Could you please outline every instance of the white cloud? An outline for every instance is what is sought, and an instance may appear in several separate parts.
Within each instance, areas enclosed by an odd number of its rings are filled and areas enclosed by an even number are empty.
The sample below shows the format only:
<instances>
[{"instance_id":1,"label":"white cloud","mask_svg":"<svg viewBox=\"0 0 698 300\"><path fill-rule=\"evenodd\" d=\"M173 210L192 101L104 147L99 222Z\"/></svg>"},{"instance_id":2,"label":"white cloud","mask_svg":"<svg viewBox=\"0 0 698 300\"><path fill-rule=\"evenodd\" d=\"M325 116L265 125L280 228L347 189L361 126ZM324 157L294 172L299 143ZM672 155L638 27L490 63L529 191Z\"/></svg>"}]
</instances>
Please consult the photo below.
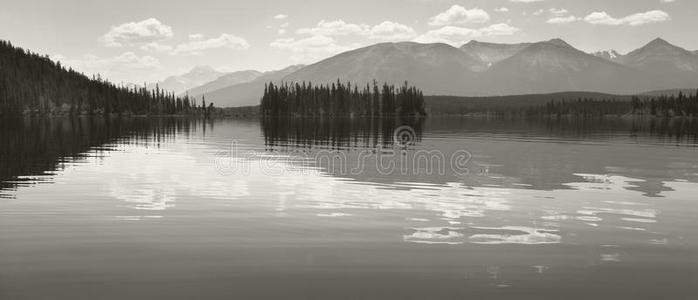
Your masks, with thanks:
<instances>
[{"instance_id":1,"label":"white cloud","mask_svg":"<svg viewBox=\"0 0 698 300\"><path fill-rule=\"evenodd\" d=\"M326 36L360 35L368 33L369 26L365 24L357 24L347 23L340 19L333 21L327 21L323 20L319 21L315 27L309 28L301 28L296 30L297 35L298 34L319 35Z\"/></svg>"},{"instance_id":2,"label":"white cloud","mask_svg":"<svg viewBox=\"0 0 698 300\"><path fill-rule=\"evenodd\" d=\"M204 35L199 33L195 33L197 34L192 34L188 35L188 38L191 40L198 40L203 39Z\"/></svg>"},{"instance_id":3,"label":"white cloud","mask_svg":"<svg viewBox=\"0 0 698 300\"><path fill-rule=\"evenodd\" d=\"M416 34L415 30L411 27L406 25L394 22L389 21L385 21L381 23L372 27L369 32L369 39L386 40L408 40L414 38Z\"/></svg>"},{"instance_id":4,"label":"white cloud","mask_svg":"<svg viewBox=\"0 0 698 300\"><path fill-rule=\"evenodd\" d=\"M284 14L278 14L276 15L272 18L280 20L288 18L288 15Z\"/></svg>"},{"instance_id":5,"label":"white cloud","mask_svg":"<svg viewBox=\"0 0 698 300\"><path fill-rule=\"evenodd\" d=\"M566 15L570 12L569 11L563 8L557 9L559 8L550 8L548 11L550 14L556 17L558 17Z\"/></svg>"},{"instance_id":6,"label":"white cloud","mask_svg":"<svg viewBox=\"0 0 698 300\"><path fill-rule=\"evenodd\" d=\"M566 24L571 23L578 20L578 18L574 16L569 16L565 17L554 17L547 20L546 23L551 24Z\"/></svg>"},{"instance_id":7,"label":"white cloud","mask_svg":"<svg viewBox=\"0 0 698 300\"><path fill-rule=\"evenodd\" d=\"M280 38L273 41L270 46L277 49L289 51L292 53L291 59L297 62L313 62L319 59L327 57L350 49L350 47L341 46L331 37L319 35L314 35L312 36L300 39L292 38Z\"/></svg>"},{"instance_id":8,"label":"white cloud","mask_svg":"<svg viewBox=\"0 0 698 300\"><path fill-rule=\"evenodd\" d=\"M528 3L541 2L545 0L543 0L509 0L510 2L519 3Z\"/></svg>"},{"instance_id":9,"label":"white cloud","mask_svg":"<svg viewBox=\"0 0 698 300\"><path fill-rule=\"evenodd\" d=\"M477 29L473 29L453 26L447 26L437 29L428 31L414 40L418 42L427 43L441 42L450 44L454 46L459 46L468 41L477 38L489 36L504 35L511 35L521 30L506 23L500 23Z\"/></svg>"},{"instance_id":10,"label":"white cloud","mask_svg":"<svg viewBox=\"0 0 698 300\"><path fill-rule=\"evenodd\" d=\"M277 32L280 36L281 35L285 34L287 30L286 29L289 25L289 23L287 22L280 24Z\"/></svg>"},{"instance_id":11,"label":"white cloud","mask_svg":"<svg viewBox=\"0 0 698 300\"><path fill-rule=\"evenodd\" d=\"M676 2L676 0L660 0L661 3L672 3Z\"/></svg>"},{"instance_id":12,"label":"white cloud","mask_svg":"<svg viewBox=\"0 0 698 300\"><path fill-rule=\"evenodd\" d=\"M363 43L351 43L341 42L335 39L341 37L344 39L351 37L362 37L371 40L397 41L402 40L410 40L417 36L416 31L411 27L407 25L390 21L385 21L373 26L365 24L360 24L348 23L340 19L340 20L329 21L323 20L319 21L316 26L308 28L302 28L295 30L296 37L278 38L270 43L270 47L291 52L291 59L296 62L301 62L305 63L312 62L352 49L365 45ZM286 32L282 27L278 33L282 34ZM283 28L288 25L281 24Z\"/></svg>"},{"instance_id":13,"label":"white cloud","mask_svg":"<svg viewBox=\"0 0 698 300\"><path fill-rule=\"evenodd\" d=\"M321 20L315 27L309 28L300 28L295 31L296 34L304 35L330 37L343 36L364 36L374 40L406 40L416 37L416 31L410 26L390 21L385 21L379 24L372 26L365 24L360 24L348 23L340 19L332 21Z\"/></svg>"},{"instance_id":14,"label":"white cloud","mask_svg":"<svg viewBox=\"0 0 698 300\"><path fill-rule=\"evenodd\" d=\"M495 11L498 12L509 12L509 9L506 7L502 7L500 8L495 8Z\"/></svg>"},{"instance_id":15,"label":"white cloud","mask_svg":"<svg viewBox=\"0 0 698 300\"><path fill-rule=\"evenodd\" d=\"M132 22L126 23L116 26L112 26L110 30L99 39L103 43L108 46L117 47L132 45L140 45L160 41L169 38L173 36L173 32L171 27L163 24L158 20L154 18L150 18L139 22Z\"/></svg>"},{"instance_id":16,"label":"white cloud","mask_svg":"<svg viewBox=\"0 0 698 300\"><path fill-rule=\"evenodd\" d=\"M614 18L604 11L600 12L594 12L588 15L583 19L590 24L603 25L625 25L636 26L649 23L661 22L670 20L669 14L660 10L653 10L642 13L638 13L620 18Z\"/></svg>"},{"instance_id":17,"label":"white cloud","mask_svg":"<svg viewBox=\"0 0 698 300\"><path fill-rule=\"evenodd\" d=\"M201 54L204 50L224 48L239 50L249 49L250 45L245 39L230 34L224 33L216 38L202 39L198 39L183 43L178 45L172 49L171 54L191 54L196 55Z\"/></svg>"},{"instance_id":18,"label":"white cloud","mask_svg":"<svg viewBox=\"0 0 698 300\"><path fill-rule=\"evenodd\" d=\"M430 18L429 25L434 26L440 26L456 24L477 23L483 23L490 20L489 14L485 11L479 8L467 9L459 5L452 5L449 9Z\"/></svg>"},{"instance_id":19,"label":"white cloud","mask_svg":"<svg viewBox=\"0 0 698 300\"><path fill-rule=\"evenodd\" d=\"M561 8L560 9L556 8L551 8L546 10L542 9L539 9L533 12L532 14L537 16L545 14L549 15L553 17L559 17L567 15L569 12L568 10Z\"/></svg>"}]
</instances>

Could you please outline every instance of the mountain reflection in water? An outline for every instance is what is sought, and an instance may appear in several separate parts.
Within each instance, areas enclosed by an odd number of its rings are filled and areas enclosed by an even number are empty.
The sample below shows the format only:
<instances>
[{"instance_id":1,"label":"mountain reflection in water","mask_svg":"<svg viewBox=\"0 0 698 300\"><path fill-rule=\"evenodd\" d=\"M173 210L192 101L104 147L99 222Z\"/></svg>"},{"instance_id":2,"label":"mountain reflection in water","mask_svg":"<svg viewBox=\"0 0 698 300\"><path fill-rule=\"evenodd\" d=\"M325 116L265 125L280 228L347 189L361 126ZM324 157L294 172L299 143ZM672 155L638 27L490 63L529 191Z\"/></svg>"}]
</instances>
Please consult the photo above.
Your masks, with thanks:
<instances>
[{"instance_id":1,"label":"mountain reflection in water","mask_svg":"<svg viewBox=\"0 0 698 300\"><path fill-rule=\"evenodd\" d=\"M695 196L698 192L698 152L695 121L569 120L501 120L434 117L423 119L321 119L203 120L180 118L144 119L21 119L0 126L0 298L78 298L82 297L120 299L154 294L160 298L280 298L292 294L321 298L331 294L346 298L365 298L369 295L392 295L402 298L439 298L538 299L542 295L557 298L601 299L686 298L694 292L696 263ZM425 154L467 154L456 168L446 161L411 159ZM390 173L380 166L395 165Z\"/></svg>"}]
</instances>

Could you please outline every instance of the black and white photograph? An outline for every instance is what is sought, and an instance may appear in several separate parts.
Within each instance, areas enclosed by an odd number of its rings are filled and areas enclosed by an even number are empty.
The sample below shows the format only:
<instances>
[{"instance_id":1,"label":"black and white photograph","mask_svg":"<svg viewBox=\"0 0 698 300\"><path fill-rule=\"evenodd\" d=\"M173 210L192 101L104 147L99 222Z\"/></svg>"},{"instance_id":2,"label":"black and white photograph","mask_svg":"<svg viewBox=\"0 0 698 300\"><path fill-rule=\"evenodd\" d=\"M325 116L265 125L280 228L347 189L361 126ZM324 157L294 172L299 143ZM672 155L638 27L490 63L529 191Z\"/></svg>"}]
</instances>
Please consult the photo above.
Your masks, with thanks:
<instances>
[{"instance_id":1,"label":"black and white photograph","mask_svg":"<svg viewBox=\"0 0 698 300\"><path fill-rule=\"evenodd\" d=\"M0 0L0 300L342 299L698 300L698 1L689 0L117 0Z\"/></svg>"}]
</instances>

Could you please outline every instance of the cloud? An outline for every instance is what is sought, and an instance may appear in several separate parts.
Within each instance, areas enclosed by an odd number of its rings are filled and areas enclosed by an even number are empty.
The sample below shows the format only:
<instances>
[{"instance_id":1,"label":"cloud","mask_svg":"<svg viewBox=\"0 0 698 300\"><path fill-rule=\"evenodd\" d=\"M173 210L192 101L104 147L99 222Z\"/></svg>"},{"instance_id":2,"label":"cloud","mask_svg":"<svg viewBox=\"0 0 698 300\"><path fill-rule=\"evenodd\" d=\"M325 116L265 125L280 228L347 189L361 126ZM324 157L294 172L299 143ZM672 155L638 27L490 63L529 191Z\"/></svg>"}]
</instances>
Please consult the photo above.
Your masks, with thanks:
<instances>
[{"instance_id":1,"label":"cloud","mask_svg":"<svg viewBox=\"0 0 698 300\"><path fill-rule=\"evenodd\" d=\"M638 13L620 18L614 18L604 11L600 12L594 12L586 16L584 19L587 23L598 25L623 25L636 26L644 24L667 21L671 19L668 13L660 10L653 10L642 13Z\"/></svg>"},{"instance_id":2,"label":"cloud","mask_svg":"<svg viewBox=\"0 0 698 300\"><path fill-rule=\"evenodd\" d=\"M542 9L539 9L533 12L532 14L537 16L540 15L546 14L555 17L559 17L567 15L569 11L563 8L557 9L559 8L551 8L546 10Z\"/></svg>"},{"instance_id":3,"label":"cloud","mask_svg":"<svg viewBox=\"0 0 698 300\"><path fill-rule=\"evenodd\" d=\"M297 35L298 34L316 35L327 36L359 35L368 33L369 26L365 24L357 24L347 23L340 19L333 21L327 21L323 20L319 21L315 27L309 28L301 28L296 30Z\"/></svg>"},{"instance_id":4,"label":"cloud","mask_svg":"<svg viewBox=\"0 0 698 300\"><path fill-rule=\"evenodd\" d=\"M430 18L429 25L434 26L440 26L456 24L477 23L483 23L490 20L489 14L485 11L479 8L467 9L459 5L452 5L449 9Z\"/></svg>"},{"instance_id":5,"label":"cloud","mask_svg":"<svg viewBox=\"0 0 698 300\"><path fill-rule=\"evenodd\" d=\"M291 59L295 62L309 63L352 49L366 45L366 42L359 42L347 43L347 39L359 37L365 38L369 40L381 40L388 41L411 40L417 36L416 31L411 27L407 25L390 21L384 21L376 25L358 24L348 23L340 19L332 21L321 20L314 27L302 28L295 30L296 37L278 38L270 43L270 47L281 50L288 51L291 53ZM343 40L338 42L337 38ZM285 32L279 31L280 34Z\"/></svg>"},{"instance_id":6,"label":"cloud","mask_svg":"<svg viewBox=\"0 0 698 300\"><path fill-rule=\"evenodd\" d=\"M276 15L272 18L280 20L288 18L288 15L284 14L278 14Z\"/></svg>"},{"instance_id":7,"label":"cloud","mask_svg":"<svg viewBox=\"0 0 698 300\"><path fill-rule=\"evenodd\" d=\"M547 11L552 15L558 17L566 15L570 12L569 11L563 8L551 8Z\"/></svg>"},{"instance_id":8,"label":"cloud","mask_svg":"<svg viewBox=\"0 0 698 300\"><path fill-rule=\"evenodd\" d=\"M112 26L110 30L98 39L107 46L114 47L118 47L132 45L140 45L159 41L170 38L174 35L171 27L163 24L158 20L154 18L150 18L142 21L126 23L116 26Z\"/></svg>"},{"instance_id":9,"label":"cloud","mask_svg":"<svg viewBox=\"0 0 698 300\"><path fill-rule=\"evenodd\" d=\"M192 34L188 35L188 38L191 40L198 40L203 39L204 35L199 33L195 33L197 34Z\"/></svg>"},{"instance_id":10,"label":"cloud","mask_svg":"<svg viewBox=\"0 0 698 300\"><path fill-rule=\"evenodd\" d=\"M489 36L506 35L512 35L521 30L506 23L499 23L477 29L463 28L465 27L447 26L426 32L415 39L416 42L429 43L440 42L450 44L454 46L459 46L468 41L477 38Z\"/></svg>"},{"instance_id":11,"label":"cloud","mask_svg":"<svg viewBox=\"0 0 698 300\"><path fill-rule=\"evenodd\" d=\"M541 2L545 0L543 0L509 0L510 2L519 3L528 3Z\"/></svg>"},{"instance_id":12,"label":"cloud","mask_svg":"<svg viewBox=\"0 0 698 300\"><path fill-rule=\"evenodd\" d=\"M672 3L676 2L676 0L660 0L661 3Z\"/></svg>"},{"instance_id":13,"label":"cloud","mask_svg":"<svg viewBox=\"0 0 698 300\"><path fill-rule=\"evenodd\" d=\"M250 46L248 42L243 38L232 35L231 34L223 33L218 38L200 39L196 39L178 45L169 52L174 55L179 54L187 54L198 55L202 53L203 51L213 49L226 48L236 50L241 50L248 49Z\"/></svg>"},{"instance_id":14,"label":"cloud","mask_svg":"<svg viewBox=\"0 0 698 300\"><path fill-rule=\"evenodd\" d=\"M385 21L377 25L371 26L364 24L360 24L348 23L340 19L340 20L331 21L321 20L315 27L309 28L300 28L295 31L295 34L304 35L330 37L345 36L363 36L375 40L406 40L414 38L416 34L415 30L410 26L390 21Z\"/></svg>"},{"instance_id":15,"label":"cloud","mask_svg":"<svg viewBox=\"0 0 698 300\"><path fill-rule=\"evenodd\" d=\"M286 33L286 29L289 25L288 21L279 25L278 34L281 35L285 34Z\"/></svg>"},{"instance_id":16,"label":"cloud","mask_svg":"<svg viewBox=\"0 0 698 300\"><path fill-rule=\"evenodd\" d=\"M497 12L509 12L509 9L506 7L502 7L500 8L495 8L494 10Z\"/></svg>"},{"instance_id":17,"label":"cloud","mask_svg":"<svg viewBox=\"0 0 698 300\"><path fill-rule=\"evenodd\" d=\"M372 27L369 32L369 39L380 40L408 40L413 38L417 35L415 31L412 27L406 25L394 22L389 21L385 21L381 23Z\"/></svg>"},{"instance_id":18,"label":"cloud","mask_svg":"<svg viewBox=\"0 0 698 300\"><path fill-rule=\"evenodd\" d=\"M350 47L341 46L337 44L336 40L330 37L319 35L315 35L308 37L299 39L293 38L280 38L273 41L270 45L273 48L289 51L292 53L291 59L297 62L312 62L325 57L349 50Z\"/></svg>"},{"instance_id":19,"label":"cloud","mask_svg":"<svg viewBox=\"0 0 698 300\"><path fill-rule=\"evenodd\" d=\"M574 16L568 16L566 17L554 17L547 20L546 23L551 24L566 24L571 23L580 19Z\"/></svg>"}]
</instances>

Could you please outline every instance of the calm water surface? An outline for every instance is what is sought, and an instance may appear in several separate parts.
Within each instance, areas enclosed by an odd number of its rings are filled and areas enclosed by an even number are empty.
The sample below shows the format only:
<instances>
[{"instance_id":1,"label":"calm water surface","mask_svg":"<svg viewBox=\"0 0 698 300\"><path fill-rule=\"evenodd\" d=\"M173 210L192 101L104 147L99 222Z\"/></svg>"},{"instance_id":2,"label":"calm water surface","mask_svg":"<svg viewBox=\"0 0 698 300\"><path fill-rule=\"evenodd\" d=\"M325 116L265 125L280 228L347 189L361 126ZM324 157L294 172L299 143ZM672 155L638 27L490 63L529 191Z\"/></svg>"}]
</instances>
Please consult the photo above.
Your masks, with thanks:
<instances>
[{"instance_id":1,"label":"calm water surface","mask_svg":"<svg viewBox=\"0 0 698 300\"><path fill-rule=\"evenodd\" d=\"M696 122L566 121L517 121L435 118L420 121L370 120L319 121L315 120L197 120L175 119L105 121L93 119L3 120L0 132L0 299L255 299L259 298L346 299L695 299L698 291L698 158ZM407 128L408 141L396 140L395 131ZM450 158L460 156L455 167Z\"/></svg>"}]
</instances>

